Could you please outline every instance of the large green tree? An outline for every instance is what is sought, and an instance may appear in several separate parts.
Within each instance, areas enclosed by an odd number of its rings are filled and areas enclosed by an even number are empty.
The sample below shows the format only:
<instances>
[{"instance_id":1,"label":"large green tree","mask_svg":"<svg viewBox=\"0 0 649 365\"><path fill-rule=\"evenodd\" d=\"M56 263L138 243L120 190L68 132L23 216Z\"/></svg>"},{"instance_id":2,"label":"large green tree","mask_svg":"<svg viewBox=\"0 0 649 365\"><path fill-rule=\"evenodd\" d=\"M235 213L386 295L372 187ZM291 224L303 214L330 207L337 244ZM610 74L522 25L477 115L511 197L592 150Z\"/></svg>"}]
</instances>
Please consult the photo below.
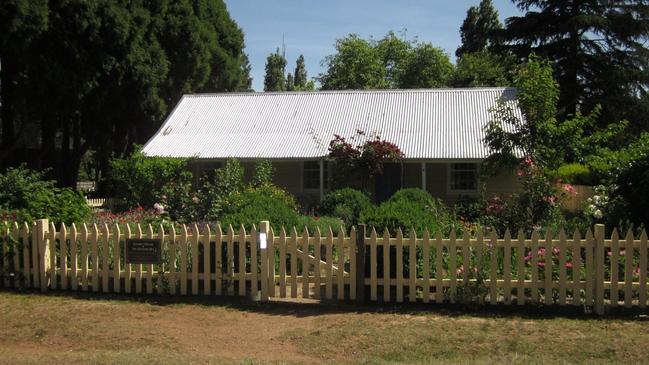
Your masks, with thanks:
<instances>
[{"instance_id":1,"label":"large green tree","mask_svg":"<svg viewBox=\"0 0 649 365\"><path fill-rule=\"evenodd\" d=\"M354 34L338 40L336 44L336 53L325 58L324 63L327 71L318 77L323 89L379 89L402 88L426 88L448 86L450 83L453 67L448 56L440 49L433 46L429 43L425 43L407 40L399 37L393 32L389 32L385 37L377 41L373 39L365 40Z\"/></svg>"},{"instance_id":2,"label":"large green tree","mask_svg":"<svg viewBox=\"0 0 649 365\"><path fill-rule=\"evenodd\" d=\"M628 118L636 130L649 128L647 93L649 86L649 52L647 48L649 37L649 4L644 0L512 0L524 12L523 16L509 18L506 22L506 28L502 33L508 44L508 48L523 60L532 52L551 60L554 66L555 76L560 86L559 108L562 119L581 110L591 110L598 104L602 105L602 123Z\"/></svg>"},{"instance_id":3,"label":"large green tree","mask_svg":"<svg viewBox=\"0 0 649 365\"><path fill-rule=\"evenodd\" d=\"M48 1L45 11L48 22L45 30L31 30L32 39L26 51L12 58L4 56L10 47L3 43L1 51L3 64L14 62L23 66L23 76L17 84L23 92L16 97L2 99L2 109L17 110L28 101L30 106L17 117L36 128L29 133L41 136L37 152L25 153L23 158L38 168L52 168L60 185L74 185L82 156L92 150L101 170L109 171L108 161L112 155L120 156L130 151L132 143L144 143L158 127L165 115L184 93L208 91L229 91L249 89L250 79L242 32L230 17L222 0L163 0L151 2L133 2L122 0L105 3L88 2L79 0ZM12 138L8 131L3 129L3 138ZM17 8L9 8L10 15L18 12Z\"/></svg>"},{"instance_id":4,"label":"large green tree","mask_svg":"<svg viewBox=\"0 0 649 365\"><path fill-rule=\"evenodd\" d=\"M275 52L270 54L267 58L265 69L264 87L264 91L282 91L286 90L285 70L287 62L283 54L280 53L278 48Z\"/></svg>"},{"instance_id":5,"label":"large green tree","mask_svg":"<svg viewBox=\"0 0 649 365\"><path fill-rule=\"evenodd\" d=\"M463 54L457 61L452 83L454 87L480 87L511 86L511 73L515 66L514 61L510 57L497 55L486 50L483 51Z\"/></svg>"},{"instance_id":6,"label":"large green tree","mask_svg":"<svg viewBox=\"0 0 649 365\"><path fill-rule=\"evenodd\" d=\"M467 12L467 14L460 29L462 44L456 51L456 56L461 57L467 53L480 52L497 44L497 31L503 28L498 16L498 12L494 7L491 0L482 0L478 6L471 6Z\"/></svg>"}]
</instances>

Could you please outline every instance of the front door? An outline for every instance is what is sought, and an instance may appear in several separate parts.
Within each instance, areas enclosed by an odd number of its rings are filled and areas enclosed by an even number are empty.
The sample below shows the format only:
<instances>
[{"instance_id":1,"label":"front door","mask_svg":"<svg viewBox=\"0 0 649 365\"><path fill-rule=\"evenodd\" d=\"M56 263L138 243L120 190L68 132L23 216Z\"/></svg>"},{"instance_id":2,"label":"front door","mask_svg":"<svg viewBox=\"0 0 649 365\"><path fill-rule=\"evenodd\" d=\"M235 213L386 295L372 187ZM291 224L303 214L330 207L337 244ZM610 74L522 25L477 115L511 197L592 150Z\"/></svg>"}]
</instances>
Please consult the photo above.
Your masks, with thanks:
<instances>
[{"instance_id":1,"label":"front door","mask_svg":"<svg viewBox=\"0 0 649 365\"><path fill-rule=\"evenodd\" d=\"M402 174L401 163L388 163L384 165L383 174L375 176L375 198L377 203L380 203L388 199L397 191L401 188Z\"/></svg>"}]
</instances>

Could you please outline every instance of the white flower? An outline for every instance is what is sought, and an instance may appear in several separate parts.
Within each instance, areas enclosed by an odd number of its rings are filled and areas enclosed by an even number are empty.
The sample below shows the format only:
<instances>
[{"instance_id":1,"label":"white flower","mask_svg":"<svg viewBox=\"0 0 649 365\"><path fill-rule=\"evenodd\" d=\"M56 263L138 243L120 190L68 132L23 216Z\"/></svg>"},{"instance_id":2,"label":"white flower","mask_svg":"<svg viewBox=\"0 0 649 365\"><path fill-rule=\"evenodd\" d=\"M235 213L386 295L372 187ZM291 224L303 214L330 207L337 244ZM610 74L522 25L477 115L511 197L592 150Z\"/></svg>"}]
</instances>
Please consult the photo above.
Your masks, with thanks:
<instances>
[{"instance_id":1,"label":"white flower","mask_svg":"<svg viewBox=\"0 0 649 365\"><path fill-rule=\"evenodd\" d=\"M164 207L163 205L159 203L155 203L153 207L155 210L157 214L163 214L164 212Z\"/></svg>"},{"instance_id":2,"label":"white flower","mask_svg":"<svg viewBox=\"0 0 649 365\"><path fill-rule=\"evenodd\" d=\"M588 206L588 210L593 211L596 209L596 206L591 204L591 205Z\"/></svg>"},{"instance_id":3,"label":"white flower","mask_svg":"<svg viewBox=\"0 0 649 365\"><path fill-rule=\"evenodd\" d=\"M600 196L598 195L594 195L593 197L593 201L595 204L599 204L600 202Z\"/></svg>"},{"instance_id":4,"label":"white flower","mask_svg":"<svg viewBox=\"0 0 649 365\"><path fill-rule=\"evenodd\" d=\"M593 216L597 219L601 219L603 216L602 210L598 209L593 212Z\"/></svg>"}]
</instances>

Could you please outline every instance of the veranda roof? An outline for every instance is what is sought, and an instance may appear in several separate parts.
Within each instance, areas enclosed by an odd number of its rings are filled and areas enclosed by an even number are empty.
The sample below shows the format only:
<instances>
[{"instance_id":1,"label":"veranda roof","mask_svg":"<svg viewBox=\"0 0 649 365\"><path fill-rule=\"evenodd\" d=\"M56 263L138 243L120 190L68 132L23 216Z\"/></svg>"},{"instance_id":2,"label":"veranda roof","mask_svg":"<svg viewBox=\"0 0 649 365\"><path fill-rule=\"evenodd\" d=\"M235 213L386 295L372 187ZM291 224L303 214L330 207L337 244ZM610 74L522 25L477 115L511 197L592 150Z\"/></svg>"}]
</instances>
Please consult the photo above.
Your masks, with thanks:
<instances>
[{"instance_id":1,"label":"veranda roof","mask_svg":"<svg viewBox=\"0 0 649 365\"><path fill-rule=\"evenodd\" d=\"M355 136L359 130L365 132L365 137L355 137L352 144L374 135L398 145L409 160L477 160L485 158L489 152L483 142L485 134L484 128L492 117L491 110L501 98L512 106L515 114L522 117L516 102L516 91L512 88L468 88L464 89L435 89L258 93L228 93L184 95L158 131L144 146L144 154L151 156L192 157L207 159L221 159L232 157L243 159L316 159L327 155L329 143L336 133L349 139Z\"/></svg>"}]
</instances>

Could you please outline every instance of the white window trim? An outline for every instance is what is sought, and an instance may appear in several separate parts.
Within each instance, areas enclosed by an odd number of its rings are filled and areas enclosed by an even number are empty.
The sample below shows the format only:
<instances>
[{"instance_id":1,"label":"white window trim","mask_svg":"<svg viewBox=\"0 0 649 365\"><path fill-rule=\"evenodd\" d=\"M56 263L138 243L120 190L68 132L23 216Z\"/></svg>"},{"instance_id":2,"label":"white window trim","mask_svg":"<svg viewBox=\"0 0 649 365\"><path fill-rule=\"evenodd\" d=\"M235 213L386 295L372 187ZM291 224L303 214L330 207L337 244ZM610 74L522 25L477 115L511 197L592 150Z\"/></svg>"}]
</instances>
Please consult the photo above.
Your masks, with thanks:
<instances>
[{"instance_id":1,"label":"white window trim","mask_svg":"<svg viewBox=\"0 0 649 365\"><path fill-rule=\"evenodd\" d=\"M479 183L478 179L480 167L480 163L459 161L455 161L453 162L447 163L446 168L446 177L447 191L447 195L461 196L462 195L470 196L474 196L478 195L478 183ZM453 163L470 163L476 165L476 188L468 190L461 190L453 189L452 187Z\"/></svg>"}]
</instances>

